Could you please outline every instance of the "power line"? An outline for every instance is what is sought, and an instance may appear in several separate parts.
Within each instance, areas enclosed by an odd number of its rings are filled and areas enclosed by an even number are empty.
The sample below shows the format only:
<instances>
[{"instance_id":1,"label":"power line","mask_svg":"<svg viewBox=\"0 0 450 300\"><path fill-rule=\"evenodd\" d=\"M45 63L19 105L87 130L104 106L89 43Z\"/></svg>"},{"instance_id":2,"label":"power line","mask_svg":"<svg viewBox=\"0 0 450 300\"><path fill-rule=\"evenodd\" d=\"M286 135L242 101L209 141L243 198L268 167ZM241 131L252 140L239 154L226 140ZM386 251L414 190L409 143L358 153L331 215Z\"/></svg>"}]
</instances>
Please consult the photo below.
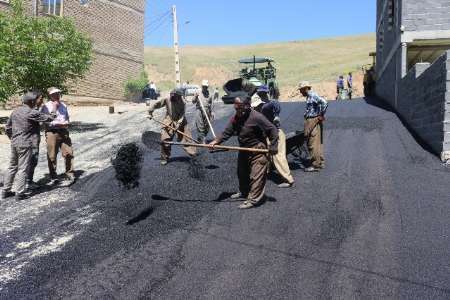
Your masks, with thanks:
<instances>
[{"instance_id":1,"label":"power line","mask_svg":"<svg viewBox=\"0 0 450 300\"><path fill-rule=\"evenodd\" d=\"M167 23L171 20L170 16L165 17L167 18L162 19L159 23L152 27L146 27L148 28L144 29L144 33L148 34L149 35L151 34L163 26L163 25L168 24L170 23Z\"/></svg>"},{"instance_id":2,"label":"power line","mask_svg":"<svg viewBox=\"0 0 450 300\"><path fill-rule=\"evenodd\" d=\"M144 31L144 33L149 35L155 32L163 26L169 24L169 20L165 20L165 22L162 22L155 26L156 27L150 28Z\"/></svg>"},{"instance_id":3,"label":"power line","mask_svg":"<svg viewBox=\"0 0 450 300\"><path fill-rule=\"evenodd\" d=\"M166 11L166 12L158 16L154 19L152 20L143 27L147 29L150 27L158 23L163 19L170 15L171 12L170 11Z\"/></svg>"}]
</instances>

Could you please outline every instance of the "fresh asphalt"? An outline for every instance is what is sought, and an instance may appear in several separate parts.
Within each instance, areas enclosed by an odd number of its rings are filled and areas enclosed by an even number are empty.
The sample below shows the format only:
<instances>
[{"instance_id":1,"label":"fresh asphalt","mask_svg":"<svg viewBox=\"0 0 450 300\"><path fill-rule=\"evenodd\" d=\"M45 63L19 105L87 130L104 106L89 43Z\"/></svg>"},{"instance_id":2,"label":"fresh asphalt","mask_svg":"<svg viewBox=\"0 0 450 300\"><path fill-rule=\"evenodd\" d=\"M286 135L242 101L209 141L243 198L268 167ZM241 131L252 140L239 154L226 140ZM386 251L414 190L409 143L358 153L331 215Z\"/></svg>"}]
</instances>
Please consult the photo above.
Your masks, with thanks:
<instances>
[{"instance_id":1,"label":"fresh asphalt","mask_svg":"<svg viewBox=\"0 0 450 300\"><path fill-rule=\"evenodd\" d=\"M236 153L203 153L200 158L202 169L195 172L182 151L174 150L172 163L160 168L157 151L146 149L139 187L130 191L119 188L112 168L82 179L69 189L62 189L53 193L77 195L69 201L57 202L48 208L45 217L35 218L28 225L1 235L0 254L0 267L8 267L12 255L21 256L18 244L44 232L52 235L70 237L62 247L45 255L29 255L23 264L14 268L18 274L5 281L0 290L0 299L92 298L117 299L249 299L450 299L450 172L409 133L395 114L383 108L360 99L349 102L330 103L325 129L326 169L319 173L307 174L292 163L295 186L290 189L278 189L272 180L267 187L267 201L258 208L243 211L236 208L240 203L227 198L237 189L236 166ZM302 129L303 103L283 104L282 125L286 132ZM224 128L227 119L216 121L217 132ZM92 217L87 221L79 221L83 213Z\"/></svg>"}]
</instances>

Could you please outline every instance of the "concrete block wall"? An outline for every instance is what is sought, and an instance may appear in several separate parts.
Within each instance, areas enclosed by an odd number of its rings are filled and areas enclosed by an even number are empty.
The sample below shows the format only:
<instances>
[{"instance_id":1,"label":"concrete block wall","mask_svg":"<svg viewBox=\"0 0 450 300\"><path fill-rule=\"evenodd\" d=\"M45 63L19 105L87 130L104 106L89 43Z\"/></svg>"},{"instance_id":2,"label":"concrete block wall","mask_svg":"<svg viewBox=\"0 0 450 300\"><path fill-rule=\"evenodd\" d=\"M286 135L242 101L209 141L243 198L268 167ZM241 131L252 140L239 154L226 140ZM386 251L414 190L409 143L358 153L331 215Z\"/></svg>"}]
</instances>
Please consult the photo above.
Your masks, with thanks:
<instances>
[{"instance_id":1,"label":"concrete block wall","mask_svg":"<svg viewBox=\"0 0 450 300\"><path fill-rule=\"evenodd\" d=\"M403 4L402 23L405 27L405 31L417 31L440 30L450 30L450 17L449 13L450 9L450 0L403 0Z\"/></svg>"},{"instance_id":2,"label":"concrete block wall","mask_svg":"<svg viewBox=\"0 0 450 300\"><path fill-rule=\"evenodd\" d=\"M450 106L449 102L450 98L448 90L450 86L450 51L448 51L431 65L427 63L418 64L399 82L397 103L394 107L398 113L409 126L423 141L427 143L436 154L444 156L447 151L450 151L450 126L446 125L450 122L450 112L446 113L446 108Z\"/></svg>"}]
</instances>

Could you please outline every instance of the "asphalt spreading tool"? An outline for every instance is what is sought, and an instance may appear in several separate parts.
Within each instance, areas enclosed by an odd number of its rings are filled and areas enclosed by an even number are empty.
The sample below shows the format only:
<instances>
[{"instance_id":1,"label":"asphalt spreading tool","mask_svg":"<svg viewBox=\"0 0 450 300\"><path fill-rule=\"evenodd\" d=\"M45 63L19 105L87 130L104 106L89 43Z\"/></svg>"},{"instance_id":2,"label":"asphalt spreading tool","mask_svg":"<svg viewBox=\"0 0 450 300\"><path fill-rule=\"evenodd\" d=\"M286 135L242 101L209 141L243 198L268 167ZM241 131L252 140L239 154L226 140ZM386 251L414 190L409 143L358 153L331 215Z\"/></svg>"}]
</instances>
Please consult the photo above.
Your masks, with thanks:
<instances>
[{"instance_id":1,"label":"asphalt spreading tool","mask_svg":"<svg viewBox=\"0 0 450 300\"><path fill-rule=\"evenodd\" d=\"M116 172L116 178L125 188L130 189L134 188L139 186L139 182L141 169L142 157L143 159L142 153L140 149L136 143L129 143L121 146L117 153L116 157L112 160L112 164Z\"/></svg>"},{"instance_id":2,"label":"asphalt spreading tool","mask_svg":"<svg viewBox=\"0 0 450 300\"><path fill-rule=\"evenodd\" d=\"M239 151L243 152L260 153L269 153L269 150L265 149L250 148L231 146L216 145L212 146L207 144L183 143L185 142L171 142L165 141L161 143L170 145L181 146L187 146L201 148L208 148L213 150L216 149L222 150Z\"/></svg>"},{"instance_id":3,"label":"asphalt spreading tool","mask_svg":"<svg viewBox=\"0 0 450 300\"><path fill-rule=\"evenodd\" d=\"M154 121L159 124L176 132L183 136L192 142L196 143L200 143L199 142L195 140L190 136L177 129L170 125L164 123L160 121L153 118L149 117L149 119Z\"/></svg>"}]
</instances>

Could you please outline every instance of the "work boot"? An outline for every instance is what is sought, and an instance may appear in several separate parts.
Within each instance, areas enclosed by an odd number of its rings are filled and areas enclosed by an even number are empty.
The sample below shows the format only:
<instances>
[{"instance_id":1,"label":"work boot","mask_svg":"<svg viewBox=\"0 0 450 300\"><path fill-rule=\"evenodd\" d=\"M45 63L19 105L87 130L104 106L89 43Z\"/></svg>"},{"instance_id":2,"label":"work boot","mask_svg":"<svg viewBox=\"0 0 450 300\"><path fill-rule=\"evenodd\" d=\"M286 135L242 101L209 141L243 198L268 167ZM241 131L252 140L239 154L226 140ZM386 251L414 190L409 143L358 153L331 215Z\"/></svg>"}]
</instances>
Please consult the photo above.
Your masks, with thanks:
<instances>
[{"instance_id":1,"label":"work boot","mask_svg":"<svg viewBox=\"0 0 450 300\"><path fill-rule=\"evenodd\" d=\"M72 174L66 174L65 179L66 182L68 186L69 186L75 183L76 179L74 175Z\"/></svg>"},{"instance_id":2,"label":"work boot","mask_svg":"<svg viewBox=\"0 0 450 300\"><path fill-rule=\"evenodd\" d=\"M168 163L168 161L166 160L161 160L160 163L162 166L166 166Z\"/></svg>"},{"instance_id":3,"label":"work boot","mask_svg":"<svg viewBox=\"0 0 450 300\"><path fill-rule=\"evenodd\" d=\"M312 167L305 168L304 171L307 172L319 172L319 169L311 166Z\"/></svg>"},{"instance_id":4,"label":"work boot","mask_svg":"<svg viewBox=\"0 0 450 300\"><path fill-rule=\"evenodd\" d=\"M2 189L1 192L1 199L6 199L10 197L12 197L16 194L10 191L11 190L6 190Z\"/></svg>"},{"instance_id":5,"label":"work boot","mask_svg":"<svg viewBox=\"0 0 450 300\"><path fill-rule=\"evenodd\" d=\"M246 201L240 205L239 208L242 209L249 209L254 207L254 204L249 201Z\"/></svg>"},{"instance_id":6,"label":"work boot","mask_svg":"<svg viewBox=\"0 0 450 300\"><path fill-rule=\"evenodd\" d=\"M41 186L36 183L32 181L28 182L26 184L26 190L36 190L40 188L40 187Z\"/></svg>"},{"instance_id":7,"label":"work boot","mask_svg":"<svg viewBox=\"0 0 450 300\"><path fill-rule=\"evenodd\" d=\"M241 192L237 192L237 193L231 195L229 198L235 200L244 198Z\"/></svg>"},{"instance_id":8,"label":"work boot","mask_svg":"<svg viewBox=\"0 0 450 300\"><path fill-rule=\"evenodd\" d=\"M15 200L17 201L21 201L26 199L30 197L30 195L25 193L21 194L16 194L15 196Z\"/></svg>"},{"instance_id":9,"label":"work boot","mask_svg":"<svg viewBox=\"0 0 450 300\"><path fill-rule=\"evenodd\" d=\"M278 187L281 188L289 188L293 186L293 183L284 182L284 183L279 184Z\"/></svg>"},{"instance_id":10,"label":"work boot","mask_svg":"<svg viewBox=\"0 0 450 300\"><path fill-rule=\"evenodd\" d=\"M59 184L59 179L55 177L54 177L50 179L49 185L53 186Z\"/></svg>"}]
</instances>

